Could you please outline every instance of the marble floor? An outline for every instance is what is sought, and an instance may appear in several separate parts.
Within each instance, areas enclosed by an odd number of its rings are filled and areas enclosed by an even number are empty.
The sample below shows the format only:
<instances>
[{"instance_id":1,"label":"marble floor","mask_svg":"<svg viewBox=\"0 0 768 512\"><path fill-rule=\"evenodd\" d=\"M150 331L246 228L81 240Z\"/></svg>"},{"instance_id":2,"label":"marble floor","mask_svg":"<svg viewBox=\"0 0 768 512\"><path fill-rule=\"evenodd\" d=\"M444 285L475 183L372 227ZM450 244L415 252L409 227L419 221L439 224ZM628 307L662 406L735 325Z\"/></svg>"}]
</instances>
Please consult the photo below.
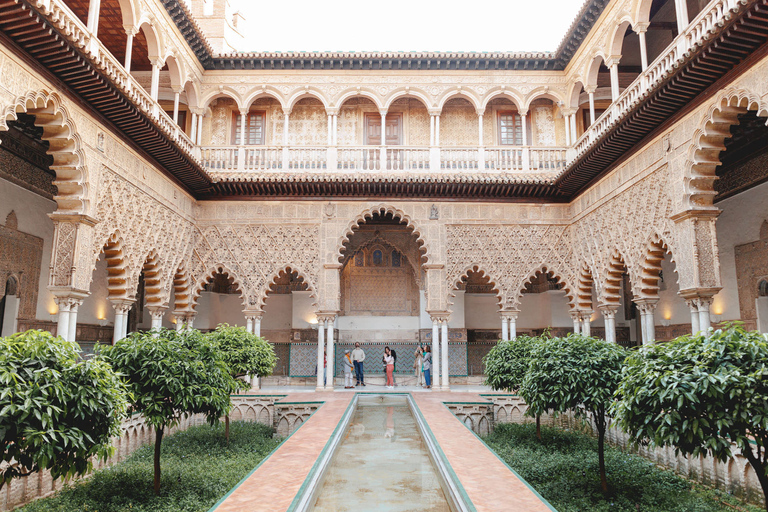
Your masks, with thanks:
<instances>
[{"instance_id":1,"label":"marble floor","mask_svg":"<svg viewBox=\"0 0 768 512\"><path fill-rule=\"evenodd\" d=\"M389 393L411 392L423 416L477 512L549 512L553 510L448 410L444 403L448 401L483 401L478 392L488 392L484 386L471 386L480 389L470 391L469 387L454 386L450 391L425 391L403 387ZM313 400L325 402L316 412L265 461L211 511L216 512L284 512L288 510L354 395L353 390L337 389L333 391L315 392L314 388L298 389L294 386L279 387L275 386L258 391L264 394L287 394L285 401L307 400L307 393L314 393ZM383 393L387 390L367 387L359 389ZM424 510L415 504L413 507L398 510Z\"/></svg>"}]
</instances>

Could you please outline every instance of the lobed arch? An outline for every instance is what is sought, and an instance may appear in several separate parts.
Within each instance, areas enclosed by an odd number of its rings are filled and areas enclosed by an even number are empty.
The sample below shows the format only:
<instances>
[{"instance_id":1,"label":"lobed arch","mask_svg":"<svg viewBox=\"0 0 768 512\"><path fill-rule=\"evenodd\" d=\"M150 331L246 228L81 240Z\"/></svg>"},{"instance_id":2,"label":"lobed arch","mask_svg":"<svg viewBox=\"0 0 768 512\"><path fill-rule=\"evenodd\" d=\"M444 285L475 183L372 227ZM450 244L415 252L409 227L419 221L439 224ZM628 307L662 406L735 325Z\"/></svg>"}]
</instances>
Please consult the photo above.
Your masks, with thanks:
<instances>
[{"instance_id":1,"label":"lobed arch","mask_svg":"<svg viewBox=\"0 0 768 512\"><path fill-rule=\"evenodd\" d=\"M576 295L576 308L583 311L589 311L593 310L592 294L594 282L594 274L589 266L585 263L580 266L577 278Z\"/></svg>"},{"instance_id":2,"label":"lobed arch","mask_svg":"<svg viewBox=\"0 0 768 512\"><path fill-rule=\"evenodd\" d=\"M640 278L633 291L638 298L647 298L658 299L660 286L659 284L661 271L661 266L666 254L670 254L671 261L677 265L674 255L666 241L660 236L654 233L649 239L644 248L640 266ZM678 287L679 285L679 273L678 275Z\"/></svg>"},{"instance_id":3,"label":"lobed arch","mask_svg":"<svg viewBox=\"0 0 768 512\"><path fill-rule=\"evenodd\" d=\"M602 273L602 279L600 287L600 292L598 296L599 303L617 307L620 305L623 274L630 272L625 262L625 259L618 249L614 249L609 256L608 261Z\"/></svg>"},{"instance_id":4,"label":"lobed arch","mask_svg":"<svg viewBox=\"0 0 768 512\"><path fill-rule=\"evenodd\" d=\"M290 264L278 265L268 278L264 287L260 292L258 300L259 307L262 311L266 303L268 292L275 283L281 274L291 274L296 273L303 281L307 286L307 291L310 291L310 297L314 299L312 306L317 308L318 304L318 295L316 286L309 274L295 264Z\"/></svg>"},{"instance_id":5,"label":"lobed arch","mask_svg":"<svg viewBox=\"0 0 768 512\"><path fill-rule=\"evenodd\" d=\"M220 87L202 95L199 102L199 108L204 109L208 108L213 101L220 98L228 98L233 100L236 104L239 110L244 110L245 103L237 92L233 88L221 86Z\"/></svg>"},{"instance_id":6,"label":"lobed arch","mask_svg":"<svg viewBox=\"0 0 768 512\"><path fill-rule=\"evenodd\" d=\"M503 295L501 290L500 281L497 279L480 264L470 264L454 279L450 282L450 286L446 302L449 305L454 305L450 298L455 297L455 292L464 277L468 277L470 272L474 272L487 277L492 285L496 295L498 305L500 309L503 307Z\"/></svg>"},{"instance_id":7,"label":"lobed arch","mask_svg":"<svg viewBox=\"0 0 768 512\"><path fill-rule=\"evenodd\" d=\"M275 99L280 105L283 111L289 110L286 102L276 87L263 85L262 87L253 90L246 96L241 105L241 109L248 110L252 104L254 102L258 99L264 97L269 97Z\"/></svg>"},{"instance_id":8,"label":"lobed arch","mask_svg":"<svg viewBox=\"0 0 768 512\"><path fill-rule=\"evenodd\" d=\"M230 268L223 264L219 263L212 266L198 279L192 290L191 299L189 304L190 310L194 310L205 285L212 280L217 273L225 274L236 284L239 291L244 310L247 305L246 300L245 288L243 285L243 281L237 273L233 272Z\"/></svg>"},{"instance_id":9,"label":"lobed arch","mask_svg":"<svg viewBox=\"0 0 768 512\"><path fill-rule=\"evenodd\" d=\"M147 306L156 306L158 307L167 305L167 296L162 285L162 265L159 257L157 251L152 249L142 265L142 270L144 274L145 298Z\"/></svg>"},{"instance_id":10,"label":"lobed arch","mask_svg":"<svg viewBox=\"0 0 768 512\"><path fill-rule=\"evenodd\" d=\"M174 306L174 312L186 312L191 311L193 307L192 298L192 280L189 273L184 266L180 266L175 272L173 276Z\"/></svg>"},{"instance_id":11,"label":"lobed arch","mask_svg":"<svg viewBox=\"0 0 768 512\"><path fill-rule=\"evenodd\" d=\"M481 102L480 111L484 112L487 108L488 104L494 99L501 97L510 100L515 106L519 112L522 111L522 106L525 100L513 91L506 88L497 88L488 92Z\"/></svg>"},{"instance_id":12,"label":"lobed arch","mask_svg":"<svg viewBox=\"0 0 768 512\"><path fill-rule=\"evenodd\" d=\"M364 251L372 248L378 245L387 248L388 251L396 250L402 253L408 263L408 265L412 272L415 282L420 285L422 281L420 273L420 262L416 261L412 261L412 258L408 257L407 249L396 245L388 240L381 238L373 238L356 247L354 252L350 251L345 251L344 257L342 259L342 268L348 261L354 257L357 251Z\"/></svg>"},{"instance_id":13,"label":"lobed arch","mask_svg":"<svg viewBox=\"0 0 768 512\"><path fill-rule=\"evenodd\" d=\"M749 111L756 111L759 117L768 117L768 109L759 96L745 89L729 89L719 94L704 115L700 126L694 132L685 165L683 209L704 209L717 210L713 203L716 193L713 183L717 180L716 169L721 163L719 153L725 149L724 140L731 137L730 127L739 124L738 116Z\"/></svg>"},{"instance_id":14,"label":"lobed arch","mask_svg":"<svg viewBox=\"0 0 768 512\"><path fill-rule=\"evenodd\" d=\"M429 94L420 89L411 87L406 87L402 88L398 88L387 97L384 102L384 108L388 110L396 100L403 98L412 98L420 100L427 109L429 109L435 106L433 103L430 103Z\"/></svg>"},{"instance_id":15,"label":"lobed arch","mask_svg":"<svg viewBox=\"0 0 768 512\"><path fill-rule=\"evenodd\" d=\"M323 107L327 109L329 106L329 101L319 89L307 86L306 87L291 94L286 103L287 110L291 111L297 103L303 99L310 98L316 99L322 103Z\"/></svg>"},{"instance_id":16,"label":"lobed arch","mask_svg":"<svg viewBox=\"0 0 768 512\"><path fill-rule=\"evenodd\" d=\"M102 249L96 254L96 260L92 262L91 269L95 269L96 262L103 252L107 265L107 278L108 300L129 299L135 291L129 289L129 281L127 257L124 250L125 244L124 240L119 230L115 230L106 240L102 245ZM89 290L93 281L93 270L88 283Z\"/></svg>"},{"instance_id":17,"label":"lobed arch","mask_svg":"<svg viewBox=\"0 0 768 512\"><path fill-rule=\"evenodd\" d=\"M577 302L575 287L571 284L565 276L565 273L561 272L557 268L547 264L543 264L525 276L516 289L515 294L512 300L514 307L519 309L522 295L526 284L530 282L539 275L544 274L550 274L558 283L562 284L562 291L564 291L570 308L573 310ZM509 297L506 302L510 302Z\"/></svg>"},{"instance_id":18,"label":"lobed arch","mask_svg":"<svg viewBox=\"0 0 768 512\"><path fill-rule=\"evenodd\" d=\"M35 126L43 128L42 140L49 142L50 146L47 153L53 157L51 168L55 171L56 177L54 184L57 188L57 195L53 196L57 204L57 212L71 214L90 214L89 185L89 175L86 163L86 155L80 135L73 118L66 107L62 99L57 93L40 90L28 92L25 96L17 97L15 101L7 107L0 117L0 131L8 131L8 121L16 121L20 112L35 116Z\"/></svg>"},{"instance_id":19,"label":"lobed arch","mask_svg":"<svg viewBox=\"0 0 768 512\"><path fill-rule=\"evenodd\" d=\"M476 111L480 112L484 110L482 102L475 94L475 93L465 88L456 88L450 89L443 94L437 101L437 108L441 111L449 100L457 98L463 98L469 101L474 107Z\"/></svg>"},{"instance_id":20,"label":"lobed arch","mask_svg":"<svg viewBox=\"0 0 768 512\"><path fill-rule=\"evenodd\" d=\"M524 111L527 112L530 108L532 102L538 99L549 99L556 105L563 105L565 102L563 97L559 95L557 91L554 91L547 87L539 87L530 92L526 97L524 103Z\"/></svg>"},{"instance_id":21,"label":"lobed arch","mask_svg":"<svg viewBox=\"0 0 768 512\"><path fill-rule=\"evenodd\" d=\"M345 227L343 232L337 240L336 246L332 256L333 260L328 263L332 264L341 262L344 256L345 249L344 245L359 227L375 214L391 214L395 217L399 217L403 221L416 237L421 254L422 264L432 260L432 254L426 241L421 228L412 218L401 210L389 204L382 203L365 209L359 214Z\"/></svg>"},{"instance_id":22,"label":"lobed arch","mask_svg":"<svg viewBox=\"0 0 768 512\"><path fill-rule=\"evenodd\" d=\"M334 106L339 108L348 100L355 97L364 97L372 101L376 107L380 110L384 109L384 106L381 102L378 94L374 90L358 87L356 88L352 88L341 91L334 101Z\"/></svg>"}]
</instances>

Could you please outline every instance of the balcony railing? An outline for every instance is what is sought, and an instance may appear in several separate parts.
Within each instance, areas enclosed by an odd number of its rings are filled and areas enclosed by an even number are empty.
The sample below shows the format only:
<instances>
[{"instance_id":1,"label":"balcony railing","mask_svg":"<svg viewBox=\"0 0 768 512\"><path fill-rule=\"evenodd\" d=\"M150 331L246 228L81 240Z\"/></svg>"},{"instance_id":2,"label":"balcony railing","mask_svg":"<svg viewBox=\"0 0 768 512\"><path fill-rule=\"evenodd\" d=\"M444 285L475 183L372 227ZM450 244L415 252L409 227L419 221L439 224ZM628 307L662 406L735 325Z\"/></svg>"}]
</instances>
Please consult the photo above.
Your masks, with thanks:
<instances>
[{"instance_id":1,"label":"balcony railing","mask_svg":"<svg viewBox=\"0 0 768 512\"><path fill-rule=\"evenodd\" d=\"M576 142L574 146L575 151L569 152L569 162L585 152L592 142L598 139L608 131L614 122L629 112L644 96L646 92L668 76L678 65L678 61L684 56L692 51L704 41L710 38L716 28L724 23L730 15L731 10L739 8L740 0L714 0L692 20L686 29L676 37L666 51L657 57L619 96L613 103L581 136Z\"/></svg>"},{"instance_id":2,"label":"balcony railing","mask_svg":"<svg viewBox=\"0 0 768 512\"><path fill-rule=\"evenodd\" d=\"M558 172L565 168L567 149L562 147L444 147L440 148L399 146L359 146L317 147L291 146L287 147L273 146L214 146L201 148L201 163L206 170L217 172L236 172L298 170L315 171L367 172L384 170L417 172L441 171L508 172L513 173L540 172Z\"/></svg>"}]
</instances>

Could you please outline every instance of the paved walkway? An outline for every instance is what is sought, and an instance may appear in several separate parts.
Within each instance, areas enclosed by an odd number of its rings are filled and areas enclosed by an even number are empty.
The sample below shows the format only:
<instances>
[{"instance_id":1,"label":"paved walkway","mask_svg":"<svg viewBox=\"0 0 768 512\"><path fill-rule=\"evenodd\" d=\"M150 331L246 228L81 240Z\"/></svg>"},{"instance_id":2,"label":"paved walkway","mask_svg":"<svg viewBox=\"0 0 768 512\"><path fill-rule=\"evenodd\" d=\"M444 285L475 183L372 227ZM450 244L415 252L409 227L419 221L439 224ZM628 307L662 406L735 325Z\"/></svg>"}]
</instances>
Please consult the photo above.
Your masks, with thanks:
<instances>
[{"instance_id":1,"label":"paved walkway","mask_svg":"<svg viewBox=\"0 0 768 512\"><path fill-rule=\"evenodd\" d=\"M429 426L468 495L478 512L496 512L503 509L508 512L551 512L547 506L442 404L447 401L483 401L476 392L446 392L412 393ZM252 474L216 508L214 512L285 512L295 497L354 395L341 389L336 392L315 393L311 400L326 402ZM308 394L301 392L288 395L280 401L308 401ZM265 395L275 390L261 390ZM401 393L410 390L400 389Z\"/></svg>"}]
</instances>

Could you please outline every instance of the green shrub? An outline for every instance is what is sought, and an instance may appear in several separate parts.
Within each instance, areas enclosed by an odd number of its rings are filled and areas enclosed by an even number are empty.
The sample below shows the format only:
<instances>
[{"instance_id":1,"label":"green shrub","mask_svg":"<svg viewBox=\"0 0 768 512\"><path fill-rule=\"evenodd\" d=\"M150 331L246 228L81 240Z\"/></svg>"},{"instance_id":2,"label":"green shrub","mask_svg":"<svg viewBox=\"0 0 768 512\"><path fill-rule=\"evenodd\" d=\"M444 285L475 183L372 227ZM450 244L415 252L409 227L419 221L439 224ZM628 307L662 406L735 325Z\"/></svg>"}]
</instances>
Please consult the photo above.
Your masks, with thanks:
<instances>
[{"instance_id":1,"label":"green shrub","mask_svg":"<svg viewBox=\"0 0 768 512\"><path fill-rule=\"evenodd\" d=\"M242 422L232 422L229 447L224 439L222 425L192 427L185 431L167 437L162 443L163 470L160 496L154 494L152 481L153 471L153 446L143 446L121 463L95 473L88 479L67 487L54 496L34 502L20 510L24 512L205 512L252 470L276 447L279 441L272 439L273 429L262 424Z\"/></svg>"},{"instance_id":2,"label":"green shrub","mask_svg":"<svg viewBox=\"0 0 768 512\"><path fill-rule=\"evenodd\" d=\"M562 429L542 428L542 441L537 440L534 425L499 424L485 440L492 449L560 512L711 512L733 511L732 505L751 512L759 510L721 492L695 485L670 471L661 469L639 455L629 454L612 447L606 447L605 461L609 485L609 492L603 495L598 470L597 440L588 435Z\"/></svg>"}]
</instances>

